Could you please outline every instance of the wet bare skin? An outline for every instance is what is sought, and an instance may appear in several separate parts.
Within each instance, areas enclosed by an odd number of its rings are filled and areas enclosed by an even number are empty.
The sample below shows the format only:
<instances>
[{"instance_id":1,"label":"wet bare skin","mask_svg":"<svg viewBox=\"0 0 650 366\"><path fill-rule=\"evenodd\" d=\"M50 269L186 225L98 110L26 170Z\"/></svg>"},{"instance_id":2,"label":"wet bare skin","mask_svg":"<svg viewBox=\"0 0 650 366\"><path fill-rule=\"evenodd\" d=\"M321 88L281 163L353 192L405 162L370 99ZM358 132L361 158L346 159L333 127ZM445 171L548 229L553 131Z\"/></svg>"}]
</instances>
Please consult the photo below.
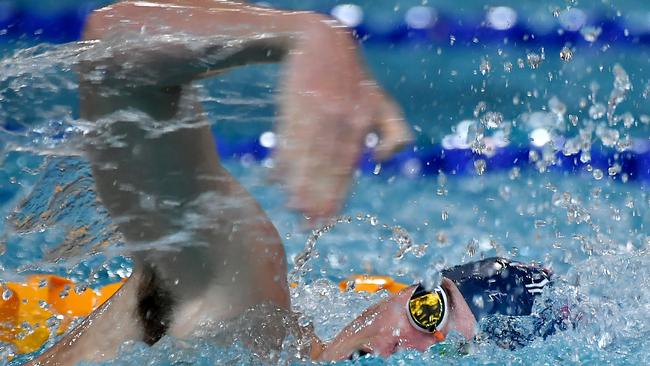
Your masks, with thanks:
<instances>
[{"instance_id":1,"label":"wet bare skin","mask_svg":"<svg viewBox=\"0 0 650 366\"><path fill-rule=\"evenodd\" d=\"M277 232L255 200L221 167L208 121L202 120L202 108L190 85L192 81L217 74L229 68L249 63L287 61L292 71L285 81L281 108L284 122L279 128L289 143L280 148L278 162L291 196L291 206L314 217L328 217L341 205L365 133L377 129L383 136L379 154L384 157L411 139L397 107L368 79L359 62L349 34L328 24L323 17L307 13L274 11L231 2L200 0L120 3L95 12L87 22L84 37L111 48L110 39L151 32L152 37L171 30L199 36L222 35L245 39L258 33L275 32L277 36L243 43L242 51L220 58L222 38L197 50L178 43L148 55L148 47L116 52L115 57L88 62L80 66L80 114L85 121L99 121L120 111L136 111L152 121L172 125L182 122L191 125L152 138L142 125L118 119L88 136L87 155L92 165L98 195L125 238L134 261L134 274L118 293L55 346L29 364L72 365L80 361L102 361L115 357L119 345L128 340L143 340L153 344L163 333L179 338L188 337L205 322L234 318L250 307L263 303L289 310L285 252ZM148 293L165 304L151 318L143 303ZM181 233L183 237L160 250L147 245ZM341 146L323 142L323 123L329 123L327 141L338 140ZM334 61L314 51L320 47L330 48ZM99 69L106 73L101 81L86 77ZM340 161L341 167L322 169L333 160ZM305 126L304 114L319 123ZM317 72L306 66L326 62ZM315 339L314 350L329 349ZM123 73L125 64L135 65L136 69ZM316 94L303 94L305 88L312 90L316 84ZM332 69L340 77L332 77L323 69ZM197 216L201 225L192 225Z\"/></svg>"},{"instance_id":2,"label":"wet bare skin","mask_svg":"<svg viewBox=\"0 0 650 366\"><path fill-rule=\"evenodd\" d=\"M387 357L400 350L411 349L425 351L434 344L441 341L432 334L423 332L417 329L409 322L405 306L415 290L415 285L403 290L399 293L366 309L361 315L347 326L331 341L322 348L316 359L326 361L332 361L346 359L358 351ZM458 332L467 339L472 339L475 333L476 321L467 304L454 283L444 277L442 287L446 291L449 301L449 320L441 332L445 337L452 331Z\"/></svg>"}]
</instances>

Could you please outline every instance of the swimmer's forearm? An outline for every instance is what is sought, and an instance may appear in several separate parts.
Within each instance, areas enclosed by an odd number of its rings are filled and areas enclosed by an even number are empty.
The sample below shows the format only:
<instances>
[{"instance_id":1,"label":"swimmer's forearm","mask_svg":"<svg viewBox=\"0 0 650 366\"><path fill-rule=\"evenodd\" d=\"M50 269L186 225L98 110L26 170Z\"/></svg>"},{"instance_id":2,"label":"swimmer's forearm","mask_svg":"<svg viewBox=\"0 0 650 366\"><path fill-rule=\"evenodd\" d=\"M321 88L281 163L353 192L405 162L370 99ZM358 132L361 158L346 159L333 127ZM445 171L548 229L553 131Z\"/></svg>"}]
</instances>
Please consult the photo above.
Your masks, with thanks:
<instances>
[{"instance_id":1,"label":"swimmer's forearm","mask_svg":"<svg viewBox=\"0 0 650 366\"><path fill-rule=\"evenodd\" d=\"M337 26L328 18L309 12L281 11L232 2L201 0L176 0L163 3L137 2L124 2L98 10L89 17L83 36L88 40L105 40L113 38L123 45L124 34L129 34L128 38L159 37L160 42L143 44L139 41L134 49L127 46L121 53L118 47L113 47L119 55L112 55L111 60L118 65L130 64L130 69L153 82L163 84L180 84L233 67L251 63L274 62L281 61L287 53L302 47L304 42L314 42L322 44L350 43L350 36L344 29Z\"/></svg>"}]
</instances>

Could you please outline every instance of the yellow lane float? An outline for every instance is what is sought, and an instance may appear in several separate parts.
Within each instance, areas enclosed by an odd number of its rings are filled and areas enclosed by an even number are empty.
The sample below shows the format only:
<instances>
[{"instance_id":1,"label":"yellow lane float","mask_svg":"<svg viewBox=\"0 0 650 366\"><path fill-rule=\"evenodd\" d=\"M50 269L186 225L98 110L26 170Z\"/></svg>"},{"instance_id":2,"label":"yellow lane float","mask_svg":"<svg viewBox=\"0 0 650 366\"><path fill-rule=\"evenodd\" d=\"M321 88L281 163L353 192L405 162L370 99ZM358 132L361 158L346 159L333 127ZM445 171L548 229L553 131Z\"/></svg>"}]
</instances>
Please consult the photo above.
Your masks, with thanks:
<instances>
[{"instance_id":1,"label":"yellow lane float","mask_svg":"<svg viewBox=\"0 0 650 366\"><path fill-rule=\"evenodd\" d=\"M54 275L38 274L28 276L26 282L22 283L8 282L3 284L2 298L0 302L0 342L11 344L15 345L15 351L20 354L37 351L51 336L51 328L56 329L55 334L59 335L65 332L76 318L86 317L113 295L122 285L126 279L97 289L87 289L83 291L76 291L76 285L72 280ZM385 290L391 293L395 293L408 286L395 281L390 276L352 275L338 284L341 291L374 292ZM51 326L58 323L57 328Z\"/></svg>"},{"instance_id":2,"label":"yellow lane float","mask_svg":"<svg viewBox=\"0 0 650 366\"><path fill-rule=\"evenodd\" d=\"M87 316L104 302L118 290L124 281L111 284L96 290L90 289L77 293L74 282L69 279L53 275L29 275L25 283L7 282L2 287L2 299L0 299L0 342L13 344L17 353L30 353L39 349L50 337L50 325L58 323L56 330L57 335L65 332L75 318Z\"/></svg>"}]
</instances>

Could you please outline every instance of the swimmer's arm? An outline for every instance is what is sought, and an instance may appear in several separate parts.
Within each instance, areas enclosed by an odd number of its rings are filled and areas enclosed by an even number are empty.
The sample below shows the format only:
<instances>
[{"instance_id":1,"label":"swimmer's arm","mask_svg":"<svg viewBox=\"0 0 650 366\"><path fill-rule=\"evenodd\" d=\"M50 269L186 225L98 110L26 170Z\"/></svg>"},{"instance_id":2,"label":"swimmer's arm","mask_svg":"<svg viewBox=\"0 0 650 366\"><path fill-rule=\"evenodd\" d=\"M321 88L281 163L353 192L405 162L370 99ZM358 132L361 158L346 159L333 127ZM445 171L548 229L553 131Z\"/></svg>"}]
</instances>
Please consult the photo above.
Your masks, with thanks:
<instances>
[{"instance_id":1,"label":"swimmer's arm","mask_svg":"<svg viewBox=\"0 0 650 366\"><path fill-rule=\"evenodd\" d=\"M364 137L370 132L377 132L380 138L374 156L384 160L413 138L398 105L392 101L367 73L357 53L357 45L350 32L328 17L307 12L281 11L234 2L202 0L171 0L150 2L122 2L96 11L88 18L83 37L88 40L101 40L101 45L91 48L101 55L92 54L81 68L82 118L95 120L116 110L112 96L124 96L127 88L135 93L129 105L161 120L170 119L169 115L160 111L165 108L173 112L174 103L154 103L152 97L139 98L135 86L152 86L151 93L159 95L181 90L180 85L244 64L286 60L286 71L281 79L278 127L279 143L275 155L275 178L286 186L289 194L288 205L315 220L331 216L341 207L362 150ZM225 48L228 40L242 43L239 48ZM158 46L152 47L150 35L159 38ZM196 43L192 38L203 40Z\"/></svg>"},{"instance_id":2,"label":"swimmer's arm","mask_svg":"<svg viewBox=\"0 0 650 366\"><path fill-rule=\"evenodd\" d=\"M331 19L311 12L283 11L234 2L197 0L172 0L164 2L136 2L126 1L97 10L88 19L84 32L84 40L100 40L107 43L103 49L111 49L104 62L95 62L93 66L116 72L113 76L131 83L138 82L167 86L184 84L241 65L256 63L280 62L290 51L304 49L309 44L315 43L329 47L335 44L354 48L354 42L347 31L333 24ZM125 38L135 42L125 42Z\"/></svg>"}]
</instances>

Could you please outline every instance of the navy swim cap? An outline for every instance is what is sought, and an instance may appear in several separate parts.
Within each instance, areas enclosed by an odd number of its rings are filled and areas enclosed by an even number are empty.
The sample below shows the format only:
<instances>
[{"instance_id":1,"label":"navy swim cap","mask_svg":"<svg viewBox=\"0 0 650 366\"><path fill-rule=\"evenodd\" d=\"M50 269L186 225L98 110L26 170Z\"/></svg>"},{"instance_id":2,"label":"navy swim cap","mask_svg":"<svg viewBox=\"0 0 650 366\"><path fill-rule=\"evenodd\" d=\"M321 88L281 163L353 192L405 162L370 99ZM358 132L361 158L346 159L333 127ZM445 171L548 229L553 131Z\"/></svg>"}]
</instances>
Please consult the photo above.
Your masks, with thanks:
<instances>
[{"instance_id":1,"label":"navy swim cap","mask_svg":"<svg viewBox=\"0 0 650 366\"><path fill-rule=\"evenodd\" d=\"M494 257L453 267L442 271L442 275L455 283L469 306L477 321L494 314L520 316L530 315L535 297L542 293L543 288L550 282L550 273L544 269L498 257Z\"/></svg>"}]
</instances>

